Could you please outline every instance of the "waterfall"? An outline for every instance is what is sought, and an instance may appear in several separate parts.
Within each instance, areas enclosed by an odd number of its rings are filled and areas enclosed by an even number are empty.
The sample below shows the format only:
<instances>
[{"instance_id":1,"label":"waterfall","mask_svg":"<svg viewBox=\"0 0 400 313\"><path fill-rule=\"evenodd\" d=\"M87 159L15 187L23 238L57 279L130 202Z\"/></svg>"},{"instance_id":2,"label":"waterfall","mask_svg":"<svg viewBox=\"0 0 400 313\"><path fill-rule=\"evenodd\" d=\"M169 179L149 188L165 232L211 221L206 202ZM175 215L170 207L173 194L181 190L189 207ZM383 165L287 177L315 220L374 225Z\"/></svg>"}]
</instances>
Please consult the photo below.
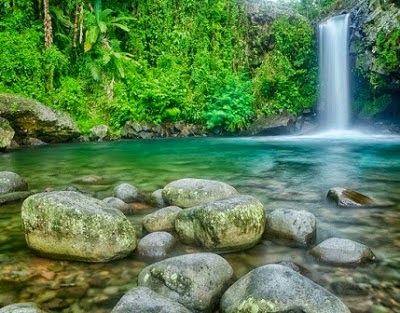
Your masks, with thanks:
<instances>
[{"instance_id":1,"label":"waterfall","mask_svg":"<svg viewBox=\"0 0 400 313\"><path fill-rule=\"evenodd\" d=\"M346 14L333 17L319 25L319 65L320 73L319 77L320 91L319 105L318 109L322 128L329 131L336 130L345 130L349 127L350 113L350 98L349 75L349 14Z\"/></svg>"}]
</instances>

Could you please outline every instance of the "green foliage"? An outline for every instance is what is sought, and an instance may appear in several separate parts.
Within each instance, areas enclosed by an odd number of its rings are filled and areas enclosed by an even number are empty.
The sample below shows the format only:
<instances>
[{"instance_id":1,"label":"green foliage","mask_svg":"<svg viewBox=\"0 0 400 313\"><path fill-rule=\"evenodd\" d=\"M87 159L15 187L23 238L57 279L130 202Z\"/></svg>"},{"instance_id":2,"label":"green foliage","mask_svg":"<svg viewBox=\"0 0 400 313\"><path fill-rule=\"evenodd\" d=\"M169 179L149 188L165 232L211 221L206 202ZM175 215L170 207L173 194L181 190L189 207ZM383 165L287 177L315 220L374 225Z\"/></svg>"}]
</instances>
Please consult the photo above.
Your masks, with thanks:
<instances>
[{"instance_id":1,"label":"green foliage","mask_svg":"<svg viewBox=\"0 0 400 313\"><path fill-rule=\"evenodd\" d=\"M265 55L262 65L255 71L254 80L256 102L258 110L264 114L268 115L286 111L295 114L300 113L303 109L311 107L315 104L317 95L316 84L317 75L314 31L310 24L299 18L282 18L275 21L272 26L272 30L275 40L275 46L274 50L270 51Z\"/></svg>"},{"instance_id":2,"label":"green foliage","mask_svg":"<svg viewBox=\"0 0 400 313\"><path fill-rule=\"evenodd\" d=\"M210 129L227 130L233 132L239 130L244 130L249 124L253 116L253 106L254 98L252 94L252 82L244 75L241 77L229 77L225 79L222 86L217 83L213 86L212 94L205 106L203 113L203 117L206 123L207 128Z\"/></svg>"},{"instance_id":3,"label":"green foliage","mask_svg":"<svg viewBox=\"0 0 400 313\"><path fill-rule=\"evenodd\" d=\"M396 73L400 73L400 30L396 29L388 32L380 31L378 34L374 50L376 58L376 65L377 69L371 73L370 77L370 81L373 87L378 90L386 87L384 78L381 73L390 74L394 72Z\"/></svg>"}]
</instances>

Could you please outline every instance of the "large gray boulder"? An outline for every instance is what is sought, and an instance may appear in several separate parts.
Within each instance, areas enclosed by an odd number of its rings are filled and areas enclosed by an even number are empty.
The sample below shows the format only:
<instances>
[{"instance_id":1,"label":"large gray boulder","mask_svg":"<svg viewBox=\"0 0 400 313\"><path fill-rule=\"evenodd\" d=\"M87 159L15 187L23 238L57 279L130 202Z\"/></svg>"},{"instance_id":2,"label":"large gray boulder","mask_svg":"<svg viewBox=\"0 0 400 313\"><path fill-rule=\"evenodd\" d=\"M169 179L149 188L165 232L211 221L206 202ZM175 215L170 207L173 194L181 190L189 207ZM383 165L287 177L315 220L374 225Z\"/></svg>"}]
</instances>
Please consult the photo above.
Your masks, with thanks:
<instances>
[{"instance_id":1,"label":"large gray boulder","mask_svg":"<svg viewBox=\"0 0 400 313\"><path fill-rule=\"evenodd\" d=\"M1 308L0 309L0 313L46 313L46 312L40 309L36 304L28 302L24 303L21 303L8 305Z\"/></svg>"},{"instance_id":2,"label":"large gray boulder","mask_svg":"<svg viewBox=\"0 0 400 313\"><path fill-rule=\"evenodd\" d=\"M137 287L127 292L125 295L124 295L110 313L192 313L186 307L163 296L162 296L148 288L144 287Z\"/></svg>"},{"instance_id":3,"label":"large gray boulder","mask_svg":"<svg viewBox=\"0 0 400 313\"><path fill-rule=\"evenodd\" d=\"M149 288L161 295L182 304L192 312L214 312L223 293L230 286L234 279L234 273L232 268L226 260L217 254L209 253L196 253L170 258L153 264L145 268L140 274L138 280L138 285Z\"/></svg>"},{"instance_id":4,"label":"large gray boulder","mask_svg":"<svg viewBox=\"0 0 400 313\"><path fill-rule=\"evenodd\" d=\"M350 189L336 187L330 189L327 194L327 198L335 202L340 207L385 207L395 205L392 202L373 199L365 195Z\"/></svg>"},{"instance_id":5,"label":"large gray boulder","mask_svg":"<svg viewBox=\"0 0 400 313\"><path fill-rule=\"evenodd\" d=\"M295 118L287 113L284 113L275 115L261 118L256 120L251 124L249 128L245 133L247 135L283 135L290 134L295 132Z\"/></svg>"},{"instance_id":6,"label":"large gray boulder","mask_svg":"<svg viewBox=\"0 0 400 313\"><path fill-rule=\"evenodd\" d=\"M15 132L10 125L10 123L5 119L1 117L0 118L0 151L3 150L4 150L11 145Z\"/></svg>"},{"instance_id":7,"label":"large gray boulder","mask_svg":"<svg viewBox=\"0 0 400 313\"><path fill-rule=\"evenodd\" d=\"M221 300L220 309L220 313L246 313L250 312L275 313L300 312L315 313L350 313L349 309L335 296L325 289L293 270L285 266L274 264L259 267L253 270L244 276L231 286L224 294Z\"/></svg>"},{"instance_id":8,"label":"large gray boulder","mask_svg":"<svg viewBox=\"0 0 400 313\"><path fill-rule=\"evenodd\" d=\"M295 246L308 246L314 243L316 235L316 221L315 217L312 213L302 210L278 209L268 214L266 223L265 238L272 240L277 240Z\"/></svg>"},{"instance_id":9,"label":"large gray boulder","mask_svg":"<svg viewBox=\"0 0 400 313\"><path fill-rule=\"evenodd\" d=\"M182 209L176 206L169 206L164 208L163 208L156 211L147 215L143 218L142 223L144 227L148 232L163 231L175 231L175 222L178 215L182 210Z\"/></svg>"},{"instance_id":10,"label":"large gray boulder","mask_svg":"<svg viewBox=\"0 0 400 313\"><path fill-rule=\"evenodd\" d=\"M0 115L8 120L15 131L15 137L19 140L28 137L32 137L49 142L64 142L78 137L80 132L75 122L71 119L69 115L61 111L53 110L34 100L13 95L7 94L0 94Z\"/></svg>"},{"instance_id":11,"label":"large gray boulder","mask_svg":"<svg viewBox=\"0 0 400 313\"><path fill-rule=\"evenodd\" d=\"M0 171L0 194L5 194L18 191L25 191L29 188L25 180L17 174L13 172L7 171Z\"/></svg>"},{"instance_id":12,"label":"large gray boulder","mask_svg":"<svg viewBox=\"0 0 400 313\"><path fill-rule=\"evenodd\" d=\"M116 209L111 207L104 202L74 191L57 191L52 192L36 194L26 199L22 205L22 217L26 240L29 247L39 254L47 257L92 262L102 262L124 257L131 253L136 247L136 234L134 229L123 213Z\"/></svg>"},{"instance_id":13,"label":"large gray boulder","mask_svg":"<svg viewBox=\"0 0 400 313\"><path fill-rule=\"evenodd\" d=\"M265 229L265 211L262 203L254 197L245 195L239 195L219 200L203 203L197 206L181 211L178 215L175 222L175 229L180 240L184 243L190 245L195 245L216 251L234 251L248 248L258 243Z\"/></svg>"},{"instance_id":14,"label":"large gray boulder","mask_svg":"<svg viewBox=\"0 0 400 313\"><path fill-rule=\"evenodd\" d=\"M163 188L162 193L163 198L167 204L177 206L182 208L186 208L194 206L204 202L221 199L238 193L235 188L223 182L211 180L189 178L185 178L169 183Z\"/></svg>"},{"instance_id":15,"label":"large gray boulder","mask_svg":"<svg viewBox=\"0 0 400 313\"><path fill-rule=\"evenodd\" d=\"M319 260L328 263L336 265L352 265L364 263L371 261L375 259L374 255L370 248L360 243L348 239L336 238L329 238L310 250L310 254Z\"/></svg>"}]
</instances>

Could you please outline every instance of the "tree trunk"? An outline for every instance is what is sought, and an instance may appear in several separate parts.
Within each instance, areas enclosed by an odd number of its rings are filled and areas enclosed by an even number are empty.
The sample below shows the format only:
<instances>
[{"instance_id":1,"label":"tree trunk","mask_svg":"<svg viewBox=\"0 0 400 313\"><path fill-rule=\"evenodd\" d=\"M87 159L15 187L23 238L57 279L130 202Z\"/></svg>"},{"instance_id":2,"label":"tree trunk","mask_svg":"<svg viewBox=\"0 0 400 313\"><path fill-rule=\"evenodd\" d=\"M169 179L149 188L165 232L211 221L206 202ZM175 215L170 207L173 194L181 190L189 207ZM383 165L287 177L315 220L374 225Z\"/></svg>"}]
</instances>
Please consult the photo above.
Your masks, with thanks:
<instances>
[{"instance_id":1,"label":"tree trunk","mask_svg":"<svg viewBox=\"0 0 400 313\"><path fill-rule=\"evenodd\" d=\"M43 0L44 20L45 43L45 47L48 48L52 45L53 42L52 27L51 17L49 11L49 0Z\"/></svg>"}]
</instances>

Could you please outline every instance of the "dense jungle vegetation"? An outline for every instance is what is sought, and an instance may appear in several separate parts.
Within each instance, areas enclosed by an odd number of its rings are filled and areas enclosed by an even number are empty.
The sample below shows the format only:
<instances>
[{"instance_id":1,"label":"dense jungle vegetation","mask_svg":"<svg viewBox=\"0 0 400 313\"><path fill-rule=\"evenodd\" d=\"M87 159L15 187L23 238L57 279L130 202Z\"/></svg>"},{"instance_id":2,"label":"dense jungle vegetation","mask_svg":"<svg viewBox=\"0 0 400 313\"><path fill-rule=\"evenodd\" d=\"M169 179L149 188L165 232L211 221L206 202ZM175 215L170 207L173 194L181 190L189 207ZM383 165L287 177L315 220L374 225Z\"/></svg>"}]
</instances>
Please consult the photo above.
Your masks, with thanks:
<instances>
[{"instance_id":1,"label":"dense jungle vegetation","mask_svg":"<svg viewBox=\"0 0 400 313\"><path fill-rule=\"evenodd\" d=\"M217 128L233 131L246 128L254 118L284 111L299 115L306 108L313 107L317 100L317 61L315 27L307 19L294 17L275 20L269 27L269 41L264 43L258 26L250 25L246 13L246 1L232 0L140 0L124 1L114 0L102 1L70 0L64 1L0 0L0 92L12 93L34 98L51 107L69 112L84 132L96 124L104 123L117 130L128 120L158 123L181 121L204 124L210 129ZM312 21L336 2L332 0L287 1L292 7ZM398 55L390 49L385 55L386 66L396 66ZM383 49L387 49L387 39L381 38L379 42Z\"/></svg>"}]
</instances>

